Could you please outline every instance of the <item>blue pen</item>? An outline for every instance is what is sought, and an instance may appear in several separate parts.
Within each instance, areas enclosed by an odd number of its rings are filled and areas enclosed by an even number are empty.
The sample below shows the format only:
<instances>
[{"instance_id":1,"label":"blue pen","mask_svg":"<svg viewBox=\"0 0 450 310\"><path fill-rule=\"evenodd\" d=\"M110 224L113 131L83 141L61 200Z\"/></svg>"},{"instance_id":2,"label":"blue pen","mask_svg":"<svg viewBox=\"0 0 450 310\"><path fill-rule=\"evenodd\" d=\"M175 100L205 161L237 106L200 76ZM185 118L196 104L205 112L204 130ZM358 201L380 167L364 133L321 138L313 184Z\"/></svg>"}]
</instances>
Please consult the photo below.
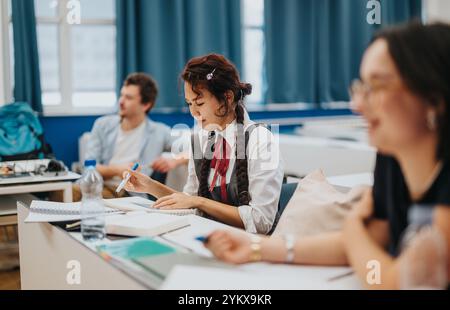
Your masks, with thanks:
<instances>
[{"instance_id":1,"label":"blue pen","mask_svg":"<svg viewBox=\"0 0 450 310\"><path fill-rule=\"evenodd\" d=\"M129 173L127 173L126 177L123 179L119 185L116 190L116 193L119 193L125 186L129 180L131 176L131 174ZM139 163L135 163L132 168L131 170L134 171L136 171L139 166Z\"/></svg>"},{"instance_id":2,"label":"blue pen","mask_svg":"<svg viewBox=\"0 0 450 310\"><path fill-rule=\"evenodd\" d=\"M208 241L208 237L203 236L199 236L194 239L203 243L206 243Z\"/></svg>"}]
</instances>

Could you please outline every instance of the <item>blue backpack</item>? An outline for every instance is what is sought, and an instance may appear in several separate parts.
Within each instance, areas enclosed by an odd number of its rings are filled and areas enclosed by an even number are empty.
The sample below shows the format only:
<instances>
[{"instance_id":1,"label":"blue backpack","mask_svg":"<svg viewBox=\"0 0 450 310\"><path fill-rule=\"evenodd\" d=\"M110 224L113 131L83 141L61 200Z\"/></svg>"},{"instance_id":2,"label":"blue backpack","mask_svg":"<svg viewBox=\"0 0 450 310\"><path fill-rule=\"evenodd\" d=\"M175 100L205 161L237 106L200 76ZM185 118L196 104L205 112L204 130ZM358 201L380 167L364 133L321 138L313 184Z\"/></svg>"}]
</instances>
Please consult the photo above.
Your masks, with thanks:
<instances>
[{"instance_id":1,"label":"blue backpack","mask_svg":"<svg viewBox=\"0 0 450 310\"><path fill-rule=\"evenodd\" d=\"M52 157L50 145L46 144L44 140L43 129L36 114L26 102L17 102L16 103L8 104L0 108L0 161L12 161L19 160L40 159L48 157Z\"/></svg>"}]
</instances>

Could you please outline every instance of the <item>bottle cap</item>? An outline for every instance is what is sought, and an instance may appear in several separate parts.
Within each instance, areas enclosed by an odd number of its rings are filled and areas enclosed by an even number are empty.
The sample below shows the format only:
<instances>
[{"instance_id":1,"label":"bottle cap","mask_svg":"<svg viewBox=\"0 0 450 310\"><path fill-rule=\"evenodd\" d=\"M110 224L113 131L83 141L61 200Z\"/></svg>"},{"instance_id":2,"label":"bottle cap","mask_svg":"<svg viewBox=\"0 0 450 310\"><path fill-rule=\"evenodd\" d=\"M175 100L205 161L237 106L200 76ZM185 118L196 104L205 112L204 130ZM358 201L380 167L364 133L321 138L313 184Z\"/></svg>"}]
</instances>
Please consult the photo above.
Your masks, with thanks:
<instances>
[{"instance_id":1,"label":"bottle cap","mask_svg":"<svg viewBox=\"0 0 450 310\"><path fill-rule=\"evenodd\" d=\"M96 160L85 160L84 165L86 167L95 167L96 165Z\"/></svg>"}]
</instances>

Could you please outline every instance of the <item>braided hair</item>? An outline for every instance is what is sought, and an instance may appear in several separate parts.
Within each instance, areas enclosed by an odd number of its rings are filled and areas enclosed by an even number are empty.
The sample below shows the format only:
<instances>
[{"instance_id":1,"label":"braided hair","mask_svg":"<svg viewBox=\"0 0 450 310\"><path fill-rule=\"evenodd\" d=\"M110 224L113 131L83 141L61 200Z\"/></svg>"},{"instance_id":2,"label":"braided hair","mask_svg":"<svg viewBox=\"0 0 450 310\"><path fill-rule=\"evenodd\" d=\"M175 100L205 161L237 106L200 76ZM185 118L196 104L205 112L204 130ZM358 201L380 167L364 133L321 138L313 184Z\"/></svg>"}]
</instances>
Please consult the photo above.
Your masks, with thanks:
<instances>
[{"instance_id":1,"label":"braided hair","mask_svg":"<svg viewBox=\"0 0 450 310\"><path fill-rule=\"evenodd\" d=\"M247 205L251 199L248 190L249 185L248 176L248 165L245 147L244 117L245 113L244 100L246 96L251 94L252 90L251 84L241 82L238 71L234 65L222 55L214 54L193 58L186 65L181 75L181 79L186 82L191 86L193 92L200 95L200 88L208 90L221 104L215 116L226 118L231 112L235 115L237 126L236 167L239 205ZM203 156L200 168L198 196L208 198L212 198L209 190L208 181L212 157L210 156ZM233 102L230 104L227 100L226 93L230 91L233 93ZM206 150L211 154L214 150Z\"/></svg>"}]
</instances>

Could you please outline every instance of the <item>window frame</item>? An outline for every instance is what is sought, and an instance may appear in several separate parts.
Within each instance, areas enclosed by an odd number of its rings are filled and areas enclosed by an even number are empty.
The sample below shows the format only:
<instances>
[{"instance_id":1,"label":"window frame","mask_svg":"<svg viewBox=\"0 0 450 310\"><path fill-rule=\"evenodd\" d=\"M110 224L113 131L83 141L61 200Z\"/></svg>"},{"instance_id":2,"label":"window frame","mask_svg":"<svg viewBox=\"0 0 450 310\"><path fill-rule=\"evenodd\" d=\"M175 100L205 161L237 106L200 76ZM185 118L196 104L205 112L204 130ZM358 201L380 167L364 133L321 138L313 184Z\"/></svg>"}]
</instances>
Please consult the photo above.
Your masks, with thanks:
<instances>
[{"instance_id":1,"label":"window frame","mask_svg":"<svg viewBox=\"0 0 450 310\"><path fill-rule=\"evenodd\" d=\"M57 15L53 17L44 17L36 16L36 26L41 25L56 25L58 33L58 66L59 70L58 75L59 85L61 97L61 103L57 105L45 105L43 101L44 116L66 116L89 115L98 115L115 112L117 106L105 107L74 107L72 98L75 93L73 87L72 41L71 27L94 26L116 26L116 18L111 19L107 18L87 18L83 19L81 25L72 25L66 22L66 17L68 12L67 5L70 0L59 0ZM2 18L2 35L4 39L7 35L7 41L3 40L4 44L4 50L8 51L3 56L4 69L3 74L5 77L4 81L5 96L8 102L12 100L13 94L12 86L11 65L9 56L11 52L11 48L9 38L9 30L12 25L12 20L9 14L10 1L1 1L2 5L2 17L6 17L6 23ZM116 42L114 42L114 48L116 48Z\"/></svg>"},{"instance_id":2,"label":"window frame","mask_svg":"<svg viewBox=\"0 0 450 310\"><path fill-rule=\"evenodd\" d=\"M248 48L245 43L246 33L253 31L260 31L263 36L263 49L262 53L263 61L261 71L262 69L262 74L261 78L262 80L261 87L262 87L260 95L261 96L261 100L250 101L246 103L247 109L251 111L261 111L266 109L266 94L265 85L266 81L265 72L265 59L266 55L265 38L265 25L264 10L263 13L263 20L261 25L251 25L246 23L245 16L246 15L245 8L245 0L240 0L241 10L241 43L242 51L241 49L242 57L242 76L247 80L246 55L246 49Z\"/></svg>"},{"instance_id":3,"label":"window frame","mask_svg":"<svg viewBox=\"0 0 450 310\"><path fill-rule=\"evenodd\" d=\"M67 5L70 0L60 0L58 7L58 13L56 17L36 17L36 24L58 25L58 32L59 74L59 81L61 96L61 104L53 106L45 106L43 102L45 115L73 115L96 114L112 113L115 109L115 105L109 108L105 107L82 108L73 106L73 97L74 93L72 76L73 72L72 38L71 27L76 27L81 25L72 25L66 22L66 17L68 12ZM114 26L116 23L116 19L99 19L87 18L82 20L82 25L96 25ZM61 61L64 59L68 61ZM114 46L115 49L115 41Z\"/></svg>"}]
</instances>

